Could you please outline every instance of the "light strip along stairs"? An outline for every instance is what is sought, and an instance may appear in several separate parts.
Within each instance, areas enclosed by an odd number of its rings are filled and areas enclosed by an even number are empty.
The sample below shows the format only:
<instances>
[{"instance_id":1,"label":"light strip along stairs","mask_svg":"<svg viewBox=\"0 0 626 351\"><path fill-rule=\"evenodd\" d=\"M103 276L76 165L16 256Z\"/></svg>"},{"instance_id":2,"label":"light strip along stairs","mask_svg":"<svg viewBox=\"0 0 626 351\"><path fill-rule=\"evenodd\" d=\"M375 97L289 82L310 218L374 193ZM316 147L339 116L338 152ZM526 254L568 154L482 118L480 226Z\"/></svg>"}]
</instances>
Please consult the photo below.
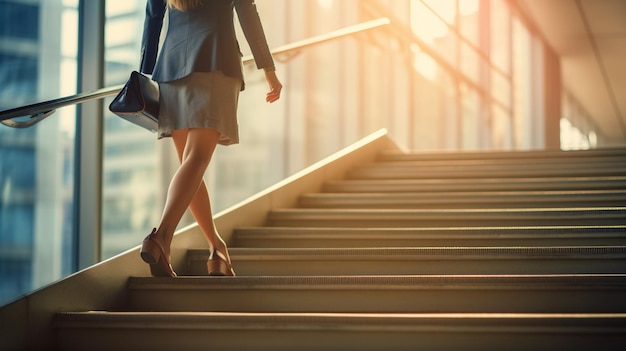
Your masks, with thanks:
<instances>
[{"instance_id":1,"label":"light strip along stairs","mask_svg":"<svg viewBox=\"0 0 626 351\"><path fill-rule=\"evenodd\" d=\"M374 163L354 167L344 179L327 181L318 193L302 193L298 207L271 209L263 226L235 228L230 252L238 277L206 277L207 249L189 249L186 276L175 278L132 277L128 282L129 304L124 311L61 313L56 318L59 346L68 349L93 349L312 350L585 350L626 349L626 150L572 152L510 152L420 153L382 152Z\"/></svg>"}]
</instances>

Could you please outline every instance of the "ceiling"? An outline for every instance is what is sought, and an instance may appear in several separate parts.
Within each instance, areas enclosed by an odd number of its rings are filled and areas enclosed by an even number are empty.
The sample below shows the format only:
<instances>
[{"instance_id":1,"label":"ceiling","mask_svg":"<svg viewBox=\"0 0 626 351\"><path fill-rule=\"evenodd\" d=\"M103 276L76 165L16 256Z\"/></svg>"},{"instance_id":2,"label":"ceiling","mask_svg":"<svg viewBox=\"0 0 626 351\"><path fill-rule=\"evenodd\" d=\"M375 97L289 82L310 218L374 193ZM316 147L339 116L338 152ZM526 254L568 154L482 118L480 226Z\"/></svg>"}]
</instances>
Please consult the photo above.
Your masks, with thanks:
<instances>
[{"instance_id":1,"label":"ceiling","mask_svg":"<svg viewBox=\"0 0 626 351\"><path fill-rule=\"evenodd\" d=\"M543 36L561 58L563 83L582 105L605 140L605 146L626 144L626 0L518 0L519 4L532 19Z\"/></svg>"}]
</instances>

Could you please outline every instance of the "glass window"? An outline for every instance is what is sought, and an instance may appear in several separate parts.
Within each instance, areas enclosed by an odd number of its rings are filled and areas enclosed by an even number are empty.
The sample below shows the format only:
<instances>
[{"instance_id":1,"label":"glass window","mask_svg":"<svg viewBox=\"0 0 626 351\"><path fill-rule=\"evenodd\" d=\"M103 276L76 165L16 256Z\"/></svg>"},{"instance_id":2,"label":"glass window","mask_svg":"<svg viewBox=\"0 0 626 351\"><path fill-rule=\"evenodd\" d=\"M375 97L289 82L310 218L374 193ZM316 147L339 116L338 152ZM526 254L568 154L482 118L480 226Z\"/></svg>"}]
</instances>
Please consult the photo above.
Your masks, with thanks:
<instances>
[{"instance_id":1,"label":"glass window","mask_svg":"<svg viewBox=\"0 0 626 351\"><path fill-rule=\"evenodd\" d=\"M480 4L479 0L459 0L459 28L462 36L475 46L480 46L480 27L479 29Z\"/></svg>"},{"instance_id":2,"label":"glass window","mask_svg":"<svg viewBox=\"0 0 626 351\"><path fill-rule=\"evenodd\" d=\"M422 2L426 5L425 8L434 13L449 25L456 25L456 17L457 13L456 0L423 0L417 2ZM474 1L470 0L468 1Z\"/></svg>"},{"instance_id":3,"label":"glass window","mask_svg":"<svg viewBox=\"0 0 626 351\"><path fill-rule=\"evenodd\" d=\"M75 262L74 238L73 227L75 142L75 109L66 107L39 124L25 129L12 129L0 124L0 303L1 305L74 272ZM0 1L0 101L0 111L76 93L77 6L75 2L58 0L22 1Z\"/></svg>"},{"instance_id":4,"label":"glass window","mask_svg":"<svg viewBox=\"0 0 626 351\"><path fill-rule=\"evenodd\" d=\"M37 40L39 36L40 22L39 18L40 10L40 5L36 3L8 1L0 1L0 24L0 37L4 40L14 40L18 39ZM19 25L15 25L18 19L20 20Z\"/></svg>"},{"instance_id":5,"label":"glass window","mask_svg":"<svg viewBox=\"0 0 626 351\"><path fill-rule=\"evenodd\" d=\"M109 112L108 106L112 98L107 98L105 103L103 171L102 216L102 258L107 259L139 244L142 240L158 222L166 188L164 181L168 181L170 172L167 161L170 148L160 148L155 134L128 122ZM131 71L138 69L140 60L140 50L146 2L142 0L106 1L105 44L105 81L107 86L123 84L128 78ZM183 221L182 225L189 224Z\"/></svg>"},{"instance_id":6,"label":"glass window","mask_svg":"<svg viewBox=\"0 0 626 351\"><path fill-rule=\"evenodd\" d=\"M1 94L0 103L3 109L25 105L34 102L32 97L38 90L38 77L39 73L38 66L39 61L38 57L28 53L12 52L3 52L0 53L0 78L3 83L0 87Z\"/></svg>"},{"instance_id":7,"label":"glass window","mask_svg":"<svg viewBox=\"0 0 626 351\"><path fill-rule=\"evenodd\" d=\"M473 82L476 84L481 85L481 68L484 68L484 64L482 60L479 55L474 48L463 42L460 49L460 57L458 66L463 74Z\"/></svg>"},{"instance_id":8,"label":"glass window","mask_svg":"<svg viewBox=\"0 0 626 351\"><path fill-rule=\"evenodd\" d=\"M492 69L491 74L491 91L493 99L497 101L507 108L511 108L511 83L509 79L498 72Z\"/></svg>"},{"instance_id":9,"label":"glass window","mask_svg":"<svg viewBox=\"0 0 626 351\"><path fill-rule=\"evenodd\" d=\"M458 147L458 126L457 95L456 82L451 73L444 69L430 56L414 43L410 48L413 56L412 67L415 72L410 76L414 86L413 90L414 96L409 96L410 103L414 105L415 113L411 118L409 125L410 143L409 148L441 148L445 149Z\"/></svg>"},{"instance_id":10,"label":"glass window","mask_svg":"<svg viewBox=\"0 0 626 351\"><path fill-rule=\"evenodd\" d=\"M414 33L421 39L432 45L435 38L447 35L448 27L445 22L438 18L434 12L420 1L415 0L411 9L411 27Z\"/></svg>"},{"instance_id":11,"label":"glass window","mask_svg":"<svg viewBox=\"0 0 626 351\"><path fill-rule=\"evenodd\" d=\"M471 150L480 148L482 141L480 137L481 131L485 126L481 125L481 110L480 97L477 91L471 88L465 84L461 84L461 114L462 138L461 140L463 149Z\"/></svg>"},{"instance_id":12,"label":"glass window","mask_svg":"<svg viewBox=\"0 0 626 351\"><path fill-rule=\"evenodd\" d=\"M513 23L513 44L512 42L513 58L514 106L514 124L516 147L524 149L530 147L530 123L532 119L532 94L531 45L531 37L529 32L517 18Z\"/></svg>"},{"instance_id":13,"label":"glass window","mask_svg":"<svg viewBox=\"0 0 626 351\"><path fill-rule=\"evenodd\" d=\"M441 5L438 1L430 3L428 7L420 1L414 1L411 11L411 27L414 33L423 41L428 44L440 54L442 58L446 60L452 65L456 65L458 39L458 35L449 29L449 23L445 21L454 21L455 13L454 1L441 1ZM437 11L433 13L433 9Z\"/></svg>"},{"instance_id":14,"label":"glass window","mask_svg":"<svg viewBox=\"0 0 626 351\"><path fill-rule=\"evenodd\" d=\"M500 107L496 105L492 105L491 109L492 131L492 148L503 150L511 149L513 146L513 142L511 120L510 115Z\"/></svg>"},{"instance_id":15,"label":"glass window","mask_svg":"<svg viewBox=\"0 0 626 351\"><path fill-rule=\"evenodd\" d=\"M434 81L438 78L441 68L433 58L425 52L417 45L412 45L411 49L413 56L413 69L425 78L429 80Z\"/></svg>"},{"instance_id":16,"label":"glass window","mask_svg":"<svg viewBox=\"0 0 626 351\"><path fill-rule=\"evenodd\" d=\"M490 56L493 65L497 67L505 73L509 75L511 66L511 19L509 6L504 2L500 0L490 0Z\"/></svg>"}]
</instances>

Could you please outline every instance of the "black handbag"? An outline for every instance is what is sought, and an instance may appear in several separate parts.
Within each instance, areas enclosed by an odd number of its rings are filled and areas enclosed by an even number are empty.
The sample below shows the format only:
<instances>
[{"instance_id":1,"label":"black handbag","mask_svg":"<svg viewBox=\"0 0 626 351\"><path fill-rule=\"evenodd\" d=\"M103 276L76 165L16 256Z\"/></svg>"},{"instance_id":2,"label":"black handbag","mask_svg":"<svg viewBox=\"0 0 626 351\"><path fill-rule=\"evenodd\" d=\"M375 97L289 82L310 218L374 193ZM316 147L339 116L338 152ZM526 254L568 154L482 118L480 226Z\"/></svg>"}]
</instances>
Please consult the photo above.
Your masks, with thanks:
<instances>
[{"instance_id":1,"label":"black handbag","mask_svg":"<svg viewBox=\"0 0 626 351\"><path fill-rule=\"evenodd\" d=\"M113 100L109 106L109 110L124 119L128 121L156 133L158 126L159 104L159 87L157 82L136 71L132 71L129 79L119 93Z\"/></svg>"}]
</instances>

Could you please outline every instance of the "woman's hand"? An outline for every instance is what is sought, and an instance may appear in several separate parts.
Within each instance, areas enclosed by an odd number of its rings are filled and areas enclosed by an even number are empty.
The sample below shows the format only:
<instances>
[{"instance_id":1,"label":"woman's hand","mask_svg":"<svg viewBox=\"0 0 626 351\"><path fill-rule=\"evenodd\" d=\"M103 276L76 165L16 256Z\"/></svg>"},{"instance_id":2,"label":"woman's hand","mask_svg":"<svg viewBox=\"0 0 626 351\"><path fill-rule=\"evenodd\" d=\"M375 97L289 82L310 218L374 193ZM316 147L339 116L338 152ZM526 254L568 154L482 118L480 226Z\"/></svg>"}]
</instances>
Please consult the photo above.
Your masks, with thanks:
<instances>
[{"instance_id":1,"label":"woman's hand","mask_svg":"<svg viewBox=\"0 0 626 351\"><path fill-rule=\"evenodd\" d=\"M270 103L277 101L280 97L281 92L282 88L282 84L278 78L275 71L266 71L265 74L266 81L270 89L266 96L266 101Z\"/></svg>"}]
</instances>

